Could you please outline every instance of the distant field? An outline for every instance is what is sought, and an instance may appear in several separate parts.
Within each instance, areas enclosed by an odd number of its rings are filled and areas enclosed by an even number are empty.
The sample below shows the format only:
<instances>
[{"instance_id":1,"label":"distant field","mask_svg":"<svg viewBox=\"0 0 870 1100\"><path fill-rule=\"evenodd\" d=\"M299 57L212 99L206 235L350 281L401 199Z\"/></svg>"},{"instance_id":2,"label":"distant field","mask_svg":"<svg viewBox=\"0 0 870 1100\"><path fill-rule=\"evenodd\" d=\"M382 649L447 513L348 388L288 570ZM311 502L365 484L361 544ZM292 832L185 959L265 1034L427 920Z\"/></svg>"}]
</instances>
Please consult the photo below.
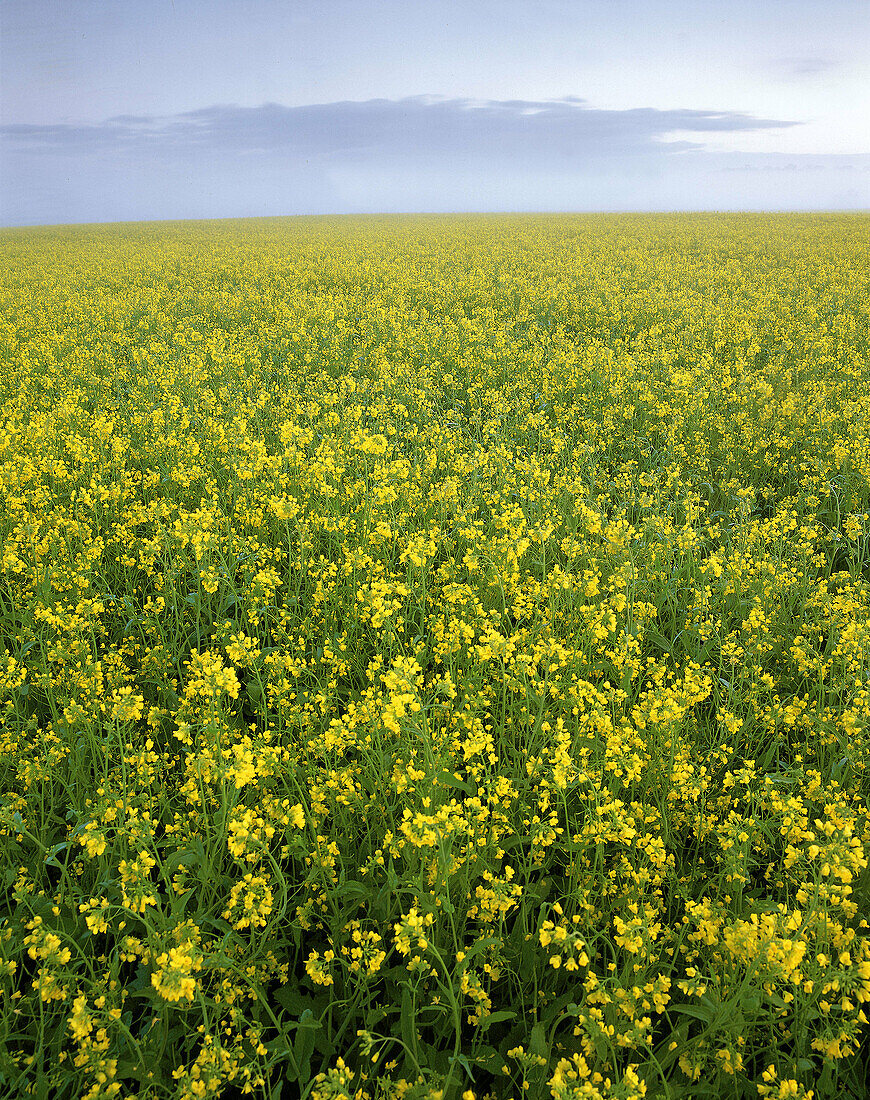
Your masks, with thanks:
<instances>
[{"instance_id":1,"label":"distant field","mask_svg":"<svg viewBox=\"0 0 870 1100\"><path fill-rule=\"evenodd\" d=\"M65 1100L233 1097L404 1100L868 1097L870 969L870 215L375 216L0 231L0 554L0 982L0 1096Z\"/></svg>"}]
</instances>

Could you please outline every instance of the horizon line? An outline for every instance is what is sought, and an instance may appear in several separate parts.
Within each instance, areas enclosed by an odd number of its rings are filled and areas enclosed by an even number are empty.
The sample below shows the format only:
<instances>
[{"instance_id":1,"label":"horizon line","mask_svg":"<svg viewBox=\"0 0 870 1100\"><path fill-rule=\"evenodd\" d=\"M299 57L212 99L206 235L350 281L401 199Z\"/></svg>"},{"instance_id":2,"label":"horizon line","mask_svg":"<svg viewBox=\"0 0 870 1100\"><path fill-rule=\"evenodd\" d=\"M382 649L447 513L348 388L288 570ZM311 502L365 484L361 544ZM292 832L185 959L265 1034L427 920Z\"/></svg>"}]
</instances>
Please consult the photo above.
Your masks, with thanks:
<instances>
[{"instance_id":1,"label":"horizon line","mask_svg":"<svg viewBox=\"0 0 870 1100\"><path fill-rule=\"evenodd\" d=\"M854 207L751 207L666 207L651 209L625 208L605 208L593 210L539 210L531 209L439 211L435 210L327 212L310 213L230 215L214 217L169 218L163 219L127 219L100 221L82 221L47 223L0 223L0 230L82 228L133 225L171 225L195 223L305 219L359 218L462 217L567 217L585 217L626 215L641 216L706 214L712 215L769 214L783 216L853 214L870 215L870 206Z\"/></svg>"}]
</instances>

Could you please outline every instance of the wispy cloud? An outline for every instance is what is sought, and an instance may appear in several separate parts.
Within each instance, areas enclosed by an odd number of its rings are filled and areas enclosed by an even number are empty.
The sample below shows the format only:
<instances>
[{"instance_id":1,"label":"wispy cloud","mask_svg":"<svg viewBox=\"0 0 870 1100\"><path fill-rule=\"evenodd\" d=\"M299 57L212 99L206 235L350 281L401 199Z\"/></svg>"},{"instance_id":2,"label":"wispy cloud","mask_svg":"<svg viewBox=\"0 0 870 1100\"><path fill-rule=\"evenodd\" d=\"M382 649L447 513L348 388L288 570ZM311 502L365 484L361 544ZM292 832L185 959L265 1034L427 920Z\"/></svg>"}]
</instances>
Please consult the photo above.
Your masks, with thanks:
<instances>
[{"instance_id":1,"label":"wispy cloud","mask_svg":"<svg viewBox=\"0 0 870 1100\"><path fill-rule=\"evenodd\" d=\"M249 154L258 152L326 162L395 159L459 158L463 163L497 160L530 165L552 164L564 167L566 163L627 156L667 156L701 146L703 142L662 140L674 132L703 134L768 129L797 125L792 121L762 118L738 112L690 109L660 110L652 109L602 110L574 96L558 100L478 100L419 96L395 100L348 101L293 107L271 103L256 107L217 105L164 117L117 116L97 125L10 125L0 128L5 139L21 149L80 154L94 152L176 157L200 154Z\"/></svg>"},{"instance_id":2,"label":"wispy cloud","mask_svg":"<svg viewBox=\"0 0 870 1100\"><path fill-rule=\"evenodd\" d=\"M809 79L831 71L839 67L841 63L838 59L826 56L812 55L779 58L774 63L774 73L780 80L800 81Z\"/></svg>"}]
</instances>

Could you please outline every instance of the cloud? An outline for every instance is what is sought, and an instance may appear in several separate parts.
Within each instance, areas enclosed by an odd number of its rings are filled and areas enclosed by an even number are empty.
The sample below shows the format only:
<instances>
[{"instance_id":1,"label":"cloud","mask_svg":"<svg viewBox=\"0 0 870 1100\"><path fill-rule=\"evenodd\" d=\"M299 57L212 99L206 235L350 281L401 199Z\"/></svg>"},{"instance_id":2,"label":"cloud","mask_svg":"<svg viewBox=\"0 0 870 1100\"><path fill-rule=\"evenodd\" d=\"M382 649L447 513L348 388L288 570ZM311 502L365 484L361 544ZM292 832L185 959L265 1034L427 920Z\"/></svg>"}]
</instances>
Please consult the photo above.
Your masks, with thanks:
<instances>
[{"instance_id":1,"label":"cloud","mask_svg":"<svg viewBox=\"0 0 870 1100\"><path fill-rule=\"evenodd\" d=\"M779 58L774 63L774 72L779 79L790 81L807 80L827 72L840 66L841 62L837 59L823 56L808 55L804 56Z\"/></svg>"},{"instance_id":2,"label":"cloud","mask_svg":"<svg viewBox=\"0 0 870 1100\"><path fill-rule=\"evenodd\" d=\"M3 141L0 225L303 214L421 211L760 209L866 208L869 158L712 152L705 144L710 134L774 130L799 123L716 109L602 110L575 96L554 100L481 100L418 96L399 100L380 99L289 107L272 103L252 108L223 104L161 117L120 115L94 125L8 125L0 128Z\"/></svg>"},{"instance_id":3,"label":"cloud","mask_svg":"<svg viewBox=\"0 0 870 1100\"><path fill-rule=\"evenodd\" d=\"M223 104L163 117L116 116L96 125L8 125L0 128L5 140L21 150L74 154L88 153L176 158L261 154L327 164L392 159L443 162L452 158L462 163L509 162L514 165L557 166L612 158L668 156L703 145L698 141L665 141L674 132L705 134L788 127L798 123L726 111L687 109L660 110L649 108L607 110L595 108L574 96L556 100L476 100L417 95L399 100L376 99L289 107L271 102L255 108Z\"/></svg>"}]
</instances>

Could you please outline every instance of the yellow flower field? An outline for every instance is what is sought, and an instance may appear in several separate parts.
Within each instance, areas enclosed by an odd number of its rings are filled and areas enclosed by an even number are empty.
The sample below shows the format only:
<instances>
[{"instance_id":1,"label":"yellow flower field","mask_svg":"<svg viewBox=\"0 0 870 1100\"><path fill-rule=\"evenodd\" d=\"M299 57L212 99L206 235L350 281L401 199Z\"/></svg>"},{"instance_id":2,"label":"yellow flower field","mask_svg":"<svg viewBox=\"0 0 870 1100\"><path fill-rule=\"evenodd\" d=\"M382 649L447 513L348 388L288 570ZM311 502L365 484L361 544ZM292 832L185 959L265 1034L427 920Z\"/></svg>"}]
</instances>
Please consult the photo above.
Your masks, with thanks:
<instances>
[{"instance_id":1,"label":"yellow flower field","mask_svg":"<svg viewBox=\"0 0 870 1100\"><path fill-rule=\"evenodd\" d=\"M233 1097L406 1100L867 1097L870 981L870 216L835 214L354 217L2 230L1 323L0 833L0 1094L59 1100Z\"/></svg>"}]
</instances>

